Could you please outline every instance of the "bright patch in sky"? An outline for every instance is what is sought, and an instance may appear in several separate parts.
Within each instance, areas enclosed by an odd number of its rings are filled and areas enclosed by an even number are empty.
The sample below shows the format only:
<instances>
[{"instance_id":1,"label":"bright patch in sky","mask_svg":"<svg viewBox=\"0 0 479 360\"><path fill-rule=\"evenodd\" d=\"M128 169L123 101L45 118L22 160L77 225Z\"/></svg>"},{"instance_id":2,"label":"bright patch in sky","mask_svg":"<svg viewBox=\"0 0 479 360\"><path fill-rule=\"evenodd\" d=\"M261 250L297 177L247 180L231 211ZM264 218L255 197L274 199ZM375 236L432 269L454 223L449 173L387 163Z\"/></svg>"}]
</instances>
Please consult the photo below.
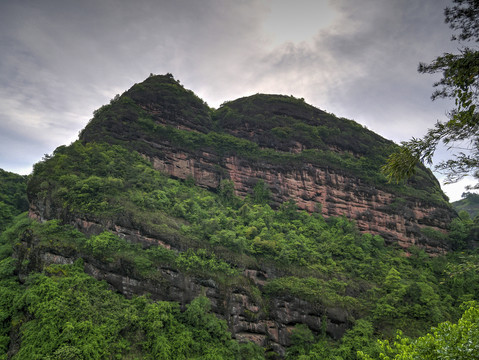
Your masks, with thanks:
<instances>
[{"instance_id":1,"label":"bright patch in sky","mask_svg":"<svg viewBox=\"0 0 479 360\"><path fill-rule=\"evenodd\" d=\"M260 92L285 94L305 98L311 105L357 121L383 136L398 142L414 136L421 137L436 121L445 119L444 112L454 106L430 101L433 80L416 72L419 61L428 62L445 51L456 52L455 44L450 42L451 31L444 21L443 10L452 0L246 0L236 1L148 0L128 1L0 0L0 168L21 173L29 173L33 164L60 145L68 144L88 122L93 112L117 94L144 80L150 73L163 74L170 72L187 87L215 108L225 101ZM464 190L458 185L445 188L452 199L457 199Z\"/></svg>"},{"instance_id":2,"label":"bright patch in sky","mask_svg":"<svg viewBox=\"0 0 479 360\"><path fill-rule=\"evenodd\" d=\"M265 22L264 26L266 33L272 37L273 41L276 45L286 42L296 42L307 41L314 37L320 30L332 24L336 16L336 12L329 5L329 0L272 0L270 4L270 12L268 17Z\"/></svg>"},{"instance_id":3,"label":"bright patch in sky","mask_svg":"<svg viewBox=\"0 0 479 360\"><path fill-rule=\"evenodd\" d=\"M467 177L456 183L446 185L441 182L441 187L443 191L447 194L451 202L461 200L463 192L470 192L477 193L477 190L466 190L465 187L468 186L474 186L478 182L471 177Z\"/></svg>"}]
</instances>

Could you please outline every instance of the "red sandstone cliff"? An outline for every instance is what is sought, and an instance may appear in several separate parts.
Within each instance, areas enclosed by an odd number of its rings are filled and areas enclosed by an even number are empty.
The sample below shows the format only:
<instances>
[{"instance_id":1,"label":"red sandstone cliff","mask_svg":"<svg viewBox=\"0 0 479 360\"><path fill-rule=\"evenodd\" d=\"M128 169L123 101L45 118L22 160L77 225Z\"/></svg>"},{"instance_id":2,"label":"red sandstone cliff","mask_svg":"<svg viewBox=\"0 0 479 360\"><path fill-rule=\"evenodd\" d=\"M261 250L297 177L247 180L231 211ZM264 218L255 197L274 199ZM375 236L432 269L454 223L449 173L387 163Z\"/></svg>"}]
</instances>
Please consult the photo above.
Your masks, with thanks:
<instances>
[{"instance_id":1,"label":"red sandstone cliff","mask_svg":"<svg viewBox=\"0 0 479 360\"><path fill-rule=\"evenodd\" d=\"M355 221L361 231L383 236L389 242L406 248L415 244L431 254L447 252L448 245L427 237L420 229L428 227L443 233L454 215L431 173L423 170L420 177L399 189L361 174L374 174L392 143L348 120L338 118L290 97L259 95L229 103L214 112L191 93L179 87L170 77L158 80L154 78L134 87L108 107L99 110L79 138L85 143L97 141L121 145L141 154L152 163L155 169L180 179L193 178L197 185L216 191L223 179L231 180L237 195L243 197L251 194L256 183L262 179L271 191L271 206L278 206L285 201L294 200L300 208L312 212L319 211L327 217L344 216ZM282 353L289 344L289 335L294 324L304 323L317 332L325 328L330 337L339 338L349 326L347 309L331 307L318 311L313 305L292 296L280 296L268 299L268 304L258 304L248 289L248 284L255 284L260 290L266 278L275 278L274 269L244 269L244 285L231 289L221 288L212 280L187 275L166 267L157 269L165 281L156 283L127 272L124 267L102 263L84 254L72 253L55 253L53 249L36 247L34 239L27 236L17 248L18 258L30 261L20 262L39 269L50 263L70 263L77 257L85 258L85 271L98 279L103 279L125 295L151 293L152 298L179 302L184 305L203 292L211 299L214 312L226 319L235 338L252 340L263 346L268 343ZM177 239L140 226L120 217L101 221L88 214L73 214L44 195L35 197L30 206L30 217L41 219L59 219L74 225L86 234L97 234L107 229L130 241L140 243L146 247L157 245L183 252ZM331 162L332 155L345 156L351 168ZM207 135L213 133L225 143L215 144ZM310 150L323 150L303 159L300 155ZM365 172L358 171L358 163L370 168ZM176 87L177 93L169 93L170 85ZM329 163L317 155L330 156ZM262 151L273 156L261 157Z\"/></svg>"},{"instance_id":2,"label":"red sandstone cliff","mask_svg":"<svg viewBox=\"0 0 479 360\"><path fill-rule=\"evenodd\" d=\"M151 157L154 168L181 179L194 178L197 185L213 189L218 188L220 180L225 177L232 180L237 195L243 197L251 193L254 186L258 180L262 180L271 188L273 204L278 205L290 199L294 200L299 208L312 212L320 211L324 216L344 216L355 221L361 231L382 235L390 243L396 242L401 246L406 248L415 244L430 253L442 253L448 248L443 244L435 244L425 239L420 230L427 226L439 231L445 231L451 219L451 212L448 208L433 206L412 200L401 202L401 210L396 207L398 196L364 183L359 179L349 177L329 169L322 169L306 163L300 168L284 170L271 164L264 163L260 165L250 163L236 156L232 156L224 158L220 171L218 167L218 157L211 153L191 154L170 149L163 157Z\"/></svg>"},{"instance_id":3,"label":"red sandstone cliff","mask_svg":"<svg viewBox=\"0 0 479 360\"><path fill-rule=\"evenodd\" d=\"M421 229L427 227L446 233L448 225L455 214L431 172L423 167L418 167L419 175L401 188L386 184L385 179L379 174L381 166L395 145L351 120L336 117L292 97L260 94L226 103L214 112L190 91L185 89L171 77L159 77L150 78L132 87L105 111L100 110L81 135L82 142L103 141L121 144L139 152L151 161L156 169L181 179L194 178L197 185L216 190L222 178L233 181L237 196L245 196L251 193L258 180L263 180L271 190L273 207L291 199L308 212L320 211L326 216L344 216L356 222L360 230L383 236L390 243L396 243L406 248L414 244L433 254L447 251L448 246L424 235ZM262 159L261 152L274 155ZM275 160L274 154L287 162ZM217 137L207 137L213 133Z\"/></svg>"}]
</instances>

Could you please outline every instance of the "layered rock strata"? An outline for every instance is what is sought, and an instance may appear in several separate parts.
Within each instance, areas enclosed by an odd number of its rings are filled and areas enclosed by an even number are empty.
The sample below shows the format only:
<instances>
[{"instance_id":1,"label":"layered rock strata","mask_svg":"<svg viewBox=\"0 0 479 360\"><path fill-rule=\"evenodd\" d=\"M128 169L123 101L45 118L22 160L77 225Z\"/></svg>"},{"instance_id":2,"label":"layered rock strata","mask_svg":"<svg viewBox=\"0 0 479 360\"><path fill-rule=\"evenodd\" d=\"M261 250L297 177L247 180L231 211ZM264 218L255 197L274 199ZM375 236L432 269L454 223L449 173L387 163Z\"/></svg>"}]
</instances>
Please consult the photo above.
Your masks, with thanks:
<instances>
[{"instance_id":1,"label":"layered rock strata","mask_svg":"<svg viewBox=\"0 0 479 360\"><path fill-rule=\"evenodd\" d=\"M448 207L439 207L424 203L414 199L406 199L377 188L364 182L357 178L353 178L332 169L322 168L306 163L294 168L287 168L266 163L257 164L249 162L237 156L221 158L212 153L204 152L194 154L163 146L163 156L149 157L155 169L180 179L194 178L197 185L211 189L218 189L221 179L230 179L234 184L236 195L243 197L252 193L254 185L261 179L270 187L272 195L272 204L276 206L291 199L295 201L299 208L311 213L320 211L324 216L343 216L355 221L361 231L382 236L390 243L397 243L404 248L414 245L419 247L431 254L443 253L447 251L447 244L437 242L424 236L420 229L427 227L444 233L454 214Z\"/></svg>"},{"instance_id":2,"label":"layered rock strata","mask_svg":"<svg viewBox=\"0 0 479 360\"><path fill-rule=\"evenodd\" d=\"M296 324L304 323L313 331L319 333L324 331L334 339L339 339L350 326L348 312L340 308L330 308L320 309L316 306L305 301L291 296L272 297L268 300L257 300L251 293L251 286L262 288L268 276L265 272L253 269L244 270L244 285L231 288L218 284L213 280L183 273L171 268L165 267L158 268L158 275L155 280L143 278L137 274L127 272L126 268L115 264L104 263L85 255L74 252L59 254L55 249L41 246L31 233L25 233L21 241L16 245L15 252L20 267L18 271L21 280L31 271L41 271L50 264L73 264L77 258L82 258L85 272L98 280L104 280L115 290L127 296L149 294L152 300L171 301L178 302L183 309L195 298L202 295L209 298L214 313L227 322L233 337L241 341L252 341L261 346L273 350L282 357L285 353L285 348L291 344L290 339L291 332ZM140 243L145 238L137 238Z\"/></svg>"}]
</instances>

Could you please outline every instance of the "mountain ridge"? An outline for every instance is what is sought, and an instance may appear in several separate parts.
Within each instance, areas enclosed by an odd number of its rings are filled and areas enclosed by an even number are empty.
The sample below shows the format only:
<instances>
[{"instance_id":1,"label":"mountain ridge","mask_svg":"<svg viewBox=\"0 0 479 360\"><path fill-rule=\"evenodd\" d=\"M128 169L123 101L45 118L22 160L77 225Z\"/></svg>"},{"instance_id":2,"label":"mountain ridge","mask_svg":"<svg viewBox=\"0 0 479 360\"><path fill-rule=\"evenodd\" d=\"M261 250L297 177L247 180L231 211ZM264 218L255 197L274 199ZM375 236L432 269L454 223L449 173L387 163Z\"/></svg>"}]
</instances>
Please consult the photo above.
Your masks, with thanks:
<instances>
[{"instance_id":1,"label":"mountain ridge","mask_svg":"<svg viewBox=\"0 0 479 360\"><path fill-rule=\"evenodd\" d=\"M375 351L371 338L392 336L398 327L415 336L441 321L458 318L459 305L466 299L474 298L478 280L468 268L453 277L444 277L449 269L447 259L455 259L454 249L467 249L470 224L456 217L434 177L425 168L418 168L418 176L408 184L389 184L378 171L391 143L350 120L342 120L289 96L259 94L229 102L217 110L209 109L201 99L181 86L171 75L153 76L112 99L110 104L98 109L78 140L68 146L61 146L34 167L27 190L30 203L29 218L20 217L11 229L0 235L0 255L13 254L2 271L21 280L17 291L41 292L37 280L56 282L86 273L124 295L123 300L132 306L172 308L179 323L205 328L187 354L191 357L206 356L205 343L216 346L238 359L252 358L226 339L258 345L247 350L273 358L291 358L310 351L353 360L357 350ZM151 331L149 320L159 325L168 311L157 311L144 320L115 323L117 347L101 346L104 352L117 357L151 356L163 346L150 342L166 330ZM40 344L33 345L26 334L33 325L49 314L31 313L30 303L39 297L27 297L9 307L4 335L10 333L10 353L25 354L29 346L43 356L51 354ZM191 309L201 309L202 319L211 311L221 320L211 328L188 318ZM83 328L66 322L54 326L64 332ZM75 352L89 352L81 342L70 340ZM55 350L61 343L61 337L43 342ZM137 300L144 295L151 300Z\"/></svg>"},{"instance_id":2,"label":"mountain ridge","mask_svg":"<svg viewBox=\"0 0 479 360\"><path fill-rule=\"evenodd\" d=\"M171 75L150 77L141 84L137 84L97 112L80 136L81 142L103 141L126 146L141 153L153 163L156 168L182 180L192 176L198 185L216 190L223 178L233 180L236 193L243 197L251 193L256 182L263 181L271 188L274 207L290 199L309 212L317 211L321 203L323 216L345 215L349 219L356 220L362 230L382 235L390 242L398 241L404 247L415 245L426 248L431 252L447 250L447 246L427 237L421 230L426 226L445 233L448 224L456 215L441 190L438 182L429 170L421 166L417 170L417 175L405 185L388 184L386 178L380 174L380 168L396 145L351 120L336 117L291 96L258 94L226 102L217 110L209 109L205 103L189 90L184 89ZM372 225L374 219L379 219L376 226Z\"/></svg>"}]
</instances>

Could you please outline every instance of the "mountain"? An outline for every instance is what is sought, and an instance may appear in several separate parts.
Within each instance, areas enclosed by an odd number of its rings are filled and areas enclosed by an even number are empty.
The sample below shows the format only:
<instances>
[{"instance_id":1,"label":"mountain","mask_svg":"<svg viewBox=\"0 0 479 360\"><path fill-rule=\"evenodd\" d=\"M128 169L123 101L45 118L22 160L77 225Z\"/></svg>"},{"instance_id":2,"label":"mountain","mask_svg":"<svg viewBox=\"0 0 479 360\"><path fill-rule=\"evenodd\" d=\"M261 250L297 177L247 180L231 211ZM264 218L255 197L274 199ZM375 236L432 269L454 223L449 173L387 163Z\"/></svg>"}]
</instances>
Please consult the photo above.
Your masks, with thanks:
<instances>
[{"instance_id":1,"label":"mountain","mask_svg":"<svg viewBox=\"0 0 479 360\"><path fill-rule=\"evenodd\" d=\"M150 77L98 109L75 143L60 147L35 166L27 187L29 210L0 235L0 298L2 309L0 340L0 355L12 359L52 358L225 358L248 359L296 357L355 359L357 349L374 356L378 349L374 339L392 337L397 329L416 337L442 321L460 319L462 302L479 298L479 276L475 270L477 254L468 251L471 224L455 214L431 172L421 166L408 184L388 184L379 169L396 145L350 120L334 116L289 96L259 94L225 103L215 111L168 74Z\"/></svg>"},{"instance_id":2,"label":"mountain","mask_svg":"<svg viewBox=\"0 0 479 360\"><path fill-rule=\"evenodd\" d=\"M451 204L458 213L461 211L465 211L469 214L471 218L475 218L479 213L479 194L468 192L464 193L461 200L456 201Z\"/></svg>"},{"instance_id":3,"label":"mountain","mask_svg":"<svg viewBox=\"0 0 479 360\"><path fill-rule=\"evenodd\" d=\"M17 215L28 210L28 202L26 194L26 186L27 180L26 176L23 176L0 169L0 232L2 232L13 219Z\"/></svg>"},{"instance_id":4,"label":"mountain","mask_svg":"<svg viewBox=\"0 0 479 360\"><path fill-rule=\"evenodd\" d=\"M263 181L271 192L273 208L291 199L302 209L312 212L319 211L326 216L343 216L356 221L360 230L383 236L389 243L399 243L403 248L415 245L435 253L447 251L447 245L427 236L422 230L427 227L443 233L455 215L433 174L423 167L417 168L417 175L405 185L390 185L380 173L380 168L395 147L393 143L349 120L332 115L308 105L302 100L287 96L259 94L225 103L216 111L209 109L205 103L169 76L154 76L134 86L110 104L97 111L94 118L79 137L82 142L103 141L124 146L137 151L152 162L155 169L165 172L176 178L185 179L192 177L197 185L216 191L223 179L232 180L236 195L242 196L251 195L256 182Z\"/></svg>"}]
</instances>

